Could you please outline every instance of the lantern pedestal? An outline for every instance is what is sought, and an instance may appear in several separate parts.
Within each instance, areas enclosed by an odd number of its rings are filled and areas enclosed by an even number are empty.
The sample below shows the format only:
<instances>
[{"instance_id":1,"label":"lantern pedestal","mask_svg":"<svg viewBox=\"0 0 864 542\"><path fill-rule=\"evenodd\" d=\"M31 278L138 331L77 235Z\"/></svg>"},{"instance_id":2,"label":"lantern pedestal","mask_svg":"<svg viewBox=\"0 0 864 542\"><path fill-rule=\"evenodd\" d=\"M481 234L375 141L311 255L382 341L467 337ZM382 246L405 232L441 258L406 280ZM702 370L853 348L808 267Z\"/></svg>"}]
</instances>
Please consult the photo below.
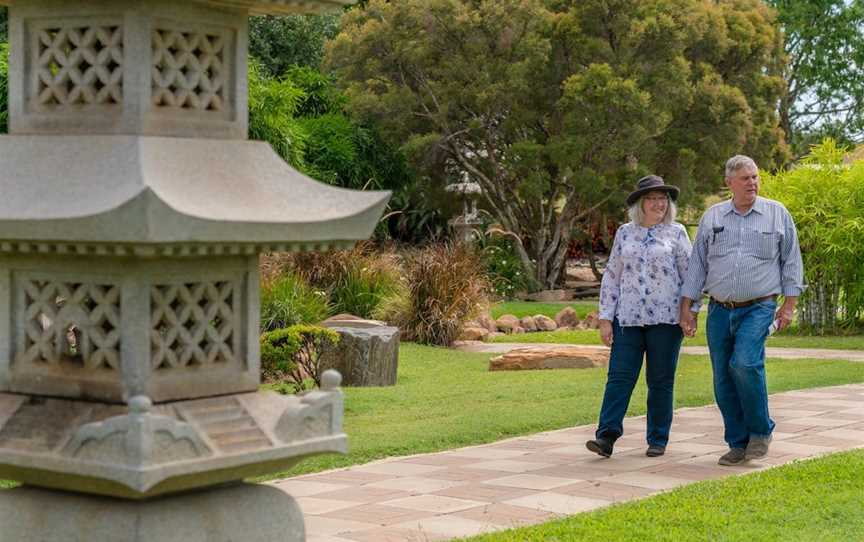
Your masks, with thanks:
<instances>
[{"instance_id":1,"label":"lantern pedestal","mask_svg":"<svg viewBox=\"0 0 864 542\"><path fill-rule=\"evenodd\" d=\"M139 502L25 487L0 492L0 539L19 542L289 542L302 542L305 538L304 522L299 506L291 496L272 486L249 484L238 484Z\"/></svg>"}]
</instances>

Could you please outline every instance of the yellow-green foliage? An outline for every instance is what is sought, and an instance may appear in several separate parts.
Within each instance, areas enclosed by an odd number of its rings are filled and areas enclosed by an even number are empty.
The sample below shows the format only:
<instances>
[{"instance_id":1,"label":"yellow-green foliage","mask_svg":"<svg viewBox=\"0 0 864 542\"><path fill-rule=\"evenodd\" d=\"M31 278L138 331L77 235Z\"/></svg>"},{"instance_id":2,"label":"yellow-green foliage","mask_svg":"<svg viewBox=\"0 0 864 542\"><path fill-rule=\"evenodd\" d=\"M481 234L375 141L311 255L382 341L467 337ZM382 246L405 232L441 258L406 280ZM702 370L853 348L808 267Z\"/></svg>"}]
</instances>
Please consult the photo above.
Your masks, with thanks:
<instances>
[{"instance_id":1,"label":"yellow-green foliage","mask_svg":"<svg viewBox=\"0 0 864 542\"><path fill-rule=\"evenodd\" d=\"M864 314L864 208L864 160L849 164L844 163L845 149L841 148L831 139L827 139L813 148L812 153L791 169L774 175L766 175L763 181L762 194L783 203L792 214L796 223L804 261L805 276L808 286L801 303L803 324L820 333L839 327L855 325Z\"/></svg>"},{"instance_id":2,"label":"yellow-green foliage","mask_svg":"<svg viewBox=\"0 0 864 542\"><path fill-rule=\"evenodd\" d=\"M298 392L304 390L308 380L314 381L315 385L320 385L320 374L318 362L322 349L337 344L340 336L330 329L307 325L296 325L264 333L260 338L260 352L262 372L265 382L281 382L286 381Z\"/></svg>"}]
</instances>

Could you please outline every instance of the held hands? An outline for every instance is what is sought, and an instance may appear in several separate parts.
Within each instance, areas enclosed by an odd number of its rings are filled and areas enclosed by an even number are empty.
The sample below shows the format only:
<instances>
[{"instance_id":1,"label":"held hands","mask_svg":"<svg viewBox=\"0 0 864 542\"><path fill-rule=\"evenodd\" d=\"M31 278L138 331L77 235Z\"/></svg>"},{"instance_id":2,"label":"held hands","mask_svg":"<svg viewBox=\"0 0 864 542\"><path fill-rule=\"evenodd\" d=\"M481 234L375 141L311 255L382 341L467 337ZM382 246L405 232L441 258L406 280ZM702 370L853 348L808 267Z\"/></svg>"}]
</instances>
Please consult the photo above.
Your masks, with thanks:
<instances>
[{"instance_id":1,"label":"held hands","mask_svg":"<svg viewBox=\"0 0 864 542\"><path fill-rule=\"evenodd\" d=\"M601 339L606 346L611 346L613 341L613 332L612 323L608 320L599 320L599 330Z\"/></svg>"},{"instance_id":2,"label":"held hands","mask_svg":"<svg viewBox=\"0 0 864 542\"><path fill-rule=\"evenodd\" d=\"M682 306L680 311L679 324L685 336L690 337L694 337L697 330L697 319L695 314L687 307Z\"/></svg>"}]
</instances>

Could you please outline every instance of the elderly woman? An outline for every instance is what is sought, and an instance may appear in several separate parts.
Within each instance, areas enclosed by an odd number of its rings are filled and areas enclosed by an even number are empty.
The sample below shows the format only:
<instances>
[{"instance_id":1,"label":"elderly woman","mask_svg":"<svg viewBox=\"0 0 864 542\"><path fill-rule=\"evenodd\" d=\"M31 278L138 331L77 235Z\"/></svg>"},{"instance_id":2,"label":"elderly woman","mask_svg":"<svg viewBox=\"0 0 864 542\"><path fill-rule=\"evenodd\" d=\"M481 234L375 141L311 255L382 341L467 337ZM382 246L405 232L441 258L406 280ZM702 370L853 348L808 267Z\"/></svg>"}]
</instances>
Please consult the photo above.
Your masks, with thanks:
<instances>
[{"instance_id":1,"label":"elderly woman","mask_svg":"<svg viewBox=\"0 0 864 542\"><path fill-rule=\"evenodd\" d=\"M636 189L627 198L630 221L618 229L602 281L600 297L599 329L602 340L611 350L606 387L595 438L585 444L589 450L605 457L611 456L615 442L623 433L623 420L641 369L643 356L646 360L647 400L647 456L652 457L663 456L668 441L673 412L673 384L683 332L679 326L679 301L691 248L686 228L674 221L679 188L665 184L661 177L650 175L639 180Z\"/></svg>"}]
</instances>

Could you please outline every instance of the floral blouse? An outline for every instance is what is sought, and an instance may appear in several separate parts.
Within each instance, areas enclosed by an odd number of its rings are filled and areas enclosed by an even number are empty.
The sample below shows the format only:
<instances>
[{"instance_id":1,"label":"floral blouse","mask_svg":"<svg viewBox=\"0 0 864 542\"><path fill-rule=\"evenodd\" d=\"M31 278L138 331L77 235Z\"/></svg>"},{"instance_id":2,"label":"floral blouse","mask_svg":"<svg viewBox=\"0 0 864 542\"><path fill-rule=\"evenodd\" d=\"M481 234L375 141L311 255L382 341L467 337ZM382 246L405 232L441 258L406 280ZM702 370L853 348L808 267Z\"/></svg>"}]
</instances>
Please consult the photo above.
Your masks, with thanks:
<instances>
[{"instance_id":1,"label":"floral blouse","mask_svg":"<svg viewBox=\"0 0 864 542\"><path fill-rule=\"evenodd\" d=\"M645 227L629 222L618 228L601 285L599 319L611 320L617 318L620 326L642 326L660 324L679 324L680 293L686 274L691 248L691 244L685 228L680 223L664 224Z\"/></svg>"}]
</instances>

